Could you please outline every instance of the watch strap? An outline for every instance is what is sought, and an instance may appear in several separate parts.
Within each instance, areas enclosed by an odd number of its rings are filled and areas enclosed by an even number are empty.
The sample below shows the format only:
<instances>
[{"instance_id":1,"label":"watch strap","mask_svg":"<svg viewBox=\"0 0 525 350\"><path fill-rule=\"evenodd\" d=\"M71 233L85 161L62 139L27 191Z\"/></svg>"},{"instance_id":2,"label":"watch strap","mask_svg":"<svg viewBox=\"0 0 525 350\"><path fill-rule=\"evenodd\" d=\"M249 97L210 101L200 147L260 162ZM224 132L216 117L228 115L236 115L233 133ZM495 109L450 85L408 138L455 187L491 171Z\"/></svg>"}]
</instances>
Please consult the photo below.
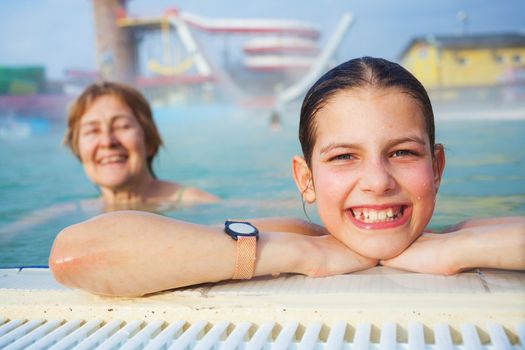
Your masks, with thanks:
<instances>
[{"instance_id":1,"label":"watch strap","mask_svg":"<svg viewBox=\"0 0 525 350\"><path fill-rule=\"evenodd\" d=\"M256 254L257 240L255 236L237 236L236 247L236 254L235 267L232 279L250 279L254 276L255 268Z\"/></svg>"}]
</instances>

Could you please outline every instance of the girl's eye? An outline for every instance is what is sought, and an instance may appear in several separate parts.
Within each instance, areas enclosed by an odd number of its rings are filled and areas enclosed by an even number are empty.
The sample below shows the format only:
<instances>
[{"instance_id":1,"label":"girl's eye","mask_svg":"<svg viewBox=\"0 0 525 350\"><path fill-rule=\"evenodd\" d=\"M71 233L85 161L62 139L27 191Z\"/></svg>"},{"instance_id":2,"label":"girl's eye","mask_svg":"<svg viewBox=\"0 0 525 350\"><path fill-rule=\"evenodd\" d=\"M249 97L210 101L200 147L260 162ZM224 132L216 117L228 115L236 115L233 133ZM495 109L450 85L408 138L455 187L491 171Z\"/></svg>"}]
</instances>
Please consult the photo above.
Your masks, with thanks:
<instances>
[{"instance_id":1,"label":"girl's eye","mask_svg":"<svg viewBox=\"0 0 525 350\"><path fill-rule=\"evenodd\" d=\"M415 152L408 150L398 150L394 152L391 154L395 157L402 157L416 155Z\"/></svg>"},{"instance_id":2,"label":"girl's eye","mask_svg":"<svg viewBox=\"0 0 525 350\"><path fill-rule=\"evenodd\" d=\"M344 160L351 160L355 158L352 154L348 153L343 153L345 154L340 154L335 156L330 159L331 161Z\"/></svg>"}]
</instances>

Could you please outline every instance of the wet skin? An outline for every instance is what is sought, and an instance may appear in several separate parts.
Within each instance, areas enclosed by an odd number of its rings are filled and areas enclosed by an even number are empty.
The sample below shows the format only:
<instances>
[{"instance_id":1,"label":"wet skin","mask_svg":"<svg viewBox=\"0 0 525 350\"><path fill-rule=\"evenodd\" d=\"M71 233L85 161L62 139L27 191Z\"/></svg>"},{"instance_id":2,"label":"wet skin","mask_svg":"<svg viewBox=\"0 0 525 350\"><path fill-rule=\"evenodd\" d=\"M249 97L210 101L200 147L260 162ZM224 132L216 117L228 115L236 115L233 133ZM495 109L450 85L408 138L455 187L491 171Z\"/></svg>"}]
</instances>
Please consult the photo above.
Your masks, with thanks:
<instances>
[{"instance_id":1,"label":"wet skin","mask_svg":"<svg viewBox=\"0 0 525 350\"><path fill-rule=\"evenodd\" d=\"M395 89L360 88L336 93L316 115L316 139L311 162L312 182L310 195L315 199L320 217L329 232L356 252L371 258L387 259L398 255L420 236L431 218L444 164L444 155L441 145L431 150L421 109L412 97Z\"/></svg>"}]
</instances>

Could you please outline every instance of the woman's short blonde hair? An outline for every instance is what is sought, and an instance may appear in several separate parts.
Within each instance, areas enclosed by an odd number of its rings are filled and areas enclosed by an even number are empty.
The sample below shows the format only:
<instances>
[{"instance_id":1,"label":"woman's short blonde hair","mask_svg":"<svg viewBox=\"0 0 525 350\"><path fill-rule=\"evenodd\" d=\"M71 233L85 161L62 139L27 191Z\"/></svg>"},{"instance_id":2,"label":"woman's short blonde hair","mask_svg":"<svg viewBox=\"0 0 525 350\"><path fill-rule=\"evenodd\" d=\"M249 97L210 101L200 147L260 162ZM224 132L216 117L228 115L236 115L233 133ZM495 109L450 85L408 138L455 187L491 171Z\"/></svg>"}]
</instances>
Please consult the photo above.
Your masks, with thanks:
<instances>
[{"instance_id":1,"label":"woman's short blonde hair","mask_svg":"<svg viewBox=\"0 0 525 350\"><path fill-rule=\"evenodd\" d=\"M130 86L119 83L106 81L89 85L69 108L67 120L67 130L64 139L64 144L69 147L73 154L80 159L78 144L80 125L80 120L94 101L101 96L110 95L118 98L129 107L138 121L143 131L146 148L149 155L147 159L149 169L153 175L152 162L163 142L153 119L151 108L147 100L140 91Z\"/></svg>"}]
</instances>

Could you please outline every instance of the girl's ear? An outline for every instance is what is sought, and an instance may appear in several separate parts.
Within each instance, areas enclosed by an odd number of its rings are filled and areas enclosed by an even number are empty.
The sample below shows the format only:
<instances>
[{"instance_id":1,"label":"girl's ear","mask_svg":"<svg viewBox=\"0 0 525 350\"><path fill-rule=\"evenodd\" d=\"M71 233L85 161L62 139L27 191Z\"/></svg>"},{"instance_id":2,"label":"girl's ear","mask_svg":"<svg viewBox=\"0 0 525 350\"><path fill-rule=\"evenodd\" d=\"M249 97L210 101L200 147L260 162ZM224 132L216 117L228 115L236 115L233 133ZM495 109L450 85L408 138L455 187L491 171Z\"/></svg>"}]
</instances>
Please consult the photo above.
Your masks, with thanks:
<instances>
[{"instance_id":1,"label":"girl's ear","mask_svg":"<svg viewBox=\"0 0 525 350\"><path fill-rule=\"evenodd\" d=\"M445 165L445 153L444 148L442 144L435 144L434 149L433 164L434 178L434 182L435 192L437 193L440 185Z\"/></svg>"},{"instance_id":2,"label":"girl's ear","mask_svg":"<svg viewBox=\"0 0 525 350\"><path fill-rule=\"evenodd\" d=\"M316 198L313 182L312 174L304 158L299 156L294 156L292 161L292 165L293 175L296 185L304 201L309 204L315 202Z\"/></svg>"}]
</instances>

